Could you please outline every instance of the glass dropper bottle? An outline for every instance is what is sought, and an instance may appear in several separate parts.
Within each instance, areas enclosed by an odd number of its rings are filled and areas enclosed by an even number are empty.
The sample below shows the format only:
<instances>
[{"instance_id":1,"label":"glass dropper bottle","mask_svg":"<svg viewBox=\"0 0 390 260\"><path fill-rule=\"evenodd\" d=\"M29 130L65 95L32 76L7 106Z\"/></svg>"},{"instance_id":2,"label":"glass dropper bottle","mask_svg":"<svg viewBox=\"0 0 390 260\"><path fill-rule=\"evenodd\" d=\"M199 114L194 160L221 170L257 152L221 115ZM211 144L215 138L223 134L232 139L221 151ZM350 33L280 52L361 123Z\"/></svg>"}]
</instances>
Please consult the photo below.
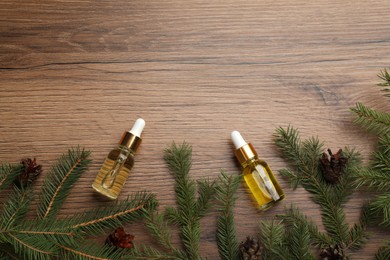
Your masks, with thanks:
<instances>
[{"instance_id":1,"label":"glass dropper bottle","mask_svg":"<svg viewBox=\"0 0 390 260\"><path fill-rule=\"evenodd\" d=\"M134 164L134 159L135 153L141 142L141 134L145 125L145 121L141 118L138 118L135 122L131 130L124 132L117 147L110 151L92 185L93 188L99 193L111 199L116 199L118 196L127 179Z\"/></svg>"},{"instance_id":2,"label":"glass dropper bottle","mask_svg":"<svg viewBox=\"0 0 390 260\"><path fill-rule=\"evenodd\" d=\"M233 131L231 135L232 140L235 147L235 155L243 169L243 177L253 197L261 210L265 210L273 206L276 202L280 201L284 198L284 194L272 171L266 162L260 159L251 143L246 142L238 131Z\"/></svg>"}]
</instances>

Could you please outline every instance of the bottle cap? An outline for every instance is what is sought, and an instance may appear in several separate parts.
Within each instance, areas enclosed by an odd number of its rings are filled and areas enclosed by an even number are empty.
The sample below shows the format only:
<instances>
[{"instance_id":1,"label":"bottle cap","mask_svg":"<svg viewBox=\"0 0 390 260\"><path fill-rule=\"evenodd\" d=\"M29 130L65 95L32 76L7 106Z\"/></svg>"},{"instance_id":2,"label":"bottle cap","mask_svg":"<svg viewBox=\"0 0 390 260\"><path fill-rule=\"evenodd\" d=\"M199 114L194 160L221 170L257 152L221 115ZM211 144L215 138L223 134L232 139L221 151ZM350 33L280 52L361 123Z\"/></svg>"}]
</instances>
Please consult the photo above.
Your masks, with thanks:
<instances>
[{"instance_id":1,"label":"bottle cap","mask_svg":"<svg viewBox=\"0 0 390 260\"><path fill-rule=\"evenodd\" d=\"M131 130L130 129L130 133L131 133L136 136L139 137L140 137L145 125L145 121L141 118L140 118L136 120Z\"/></svg>"},{"instance_id":2,"label":"bottle cap","mask_svg":"<svg viewBox=\"0 0 390 260\"><path fill-rule=\"evenodd\" d=\"M231 137L234 145L236 149L235 151L235 155L241 165L252 159L257 158L258 158L258 156L254 148L251 143L246 142L238 131L234 131L231 133Z\"/></svg>"},{"instance_id":3,"label":"bottle cap","mask_svg":"<svg viewBox=\"0 0 390 260\"><path fill-rule=\"evenodd\" d=\"M145 125L145 121L141 118L140 118L135 121L135 122L133 126L130 131L128 131L124 132L118 145L122 145L128 148L134 152L136 151L140 144L142 140L141 138L141 134Z\"/></svg>"},{"instance_id":4,"label":"bottle cap","mask_svg":"<svg viewBox=\"0 0 390 260\"><path fill-rule=\"evenodd\" d=\"M236 149L238 149L243 146L247 144L241 135L238 131L234 131L231 133L231 137L234 145Z\"/></svg>"}]
</instances>

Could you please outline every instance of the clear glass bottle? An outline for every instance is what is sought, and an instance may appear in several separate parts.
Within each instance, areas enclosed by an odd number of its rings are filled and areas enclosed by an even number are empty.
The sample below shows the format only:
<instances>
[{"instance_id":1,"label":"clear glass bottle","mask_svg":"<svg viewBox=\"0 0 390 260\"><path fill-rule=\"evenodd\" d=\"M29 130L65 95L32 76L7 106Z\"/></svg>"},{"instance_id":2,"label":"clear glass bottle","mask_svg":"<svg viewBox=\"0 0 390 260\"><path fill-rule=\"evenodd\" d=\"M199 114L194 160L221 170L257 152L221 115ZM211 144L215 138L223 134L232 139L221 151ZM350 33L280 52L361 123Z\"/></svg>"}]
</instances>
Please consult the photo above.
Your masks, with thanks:
<instances>
[{"instance_id":1,"label":"clear glass bottle","mask_svg":"<svg viewBox=\"0 0 390 260\"><path fill-rule=\"evenodd\" d=\"M99 193L111 199L116 199L118 196L127 179L134 164L134 155L142 140L141 138L141 134L145 125L145 121L141 118L136 120L131 130L123 133L122 137L117 147L112 150L107 156L103 164L92 185L93 188Z\"/></svg>"},{"instance_id":2,"label":"clear glass bottle","mask_svg":"<svg viewBox=\"0 0 390 260\"><path fill-rule=\"evenodd\" d=\"M235 155L243 169L243 177L254 199L261 210L265 210L271 207L276 203L284 198L284 194L272 171L266 162L258 158L258 155L253 147L251 143L246 143L238 131L232 131L231 137L236 149L235 151Z\"/></svg>"}]
</instances>

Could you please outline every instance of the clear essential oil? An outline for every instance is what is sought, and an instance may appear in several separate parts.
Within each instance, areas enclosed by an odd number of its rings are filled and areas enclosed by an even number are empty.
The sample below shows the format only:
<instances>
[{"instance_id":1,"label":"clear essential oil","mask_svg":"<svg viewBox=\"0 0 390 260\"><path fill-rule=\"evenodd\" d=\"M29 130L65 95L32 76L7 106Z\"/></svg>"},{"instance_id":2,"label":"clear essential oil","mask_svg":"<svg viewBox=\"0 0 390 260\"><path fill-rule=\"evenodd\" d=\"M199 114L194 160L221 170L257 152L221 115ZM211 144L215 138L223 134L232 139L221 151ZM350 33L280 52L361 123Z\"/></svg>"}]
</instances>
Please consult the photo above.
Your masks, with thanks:
<instances>
[{"instance_id":1,"label":"clear essential oil","mask_svg":"<svg viewBox=\"0 0 390 260\"><path fill-rule=\"evenodd\" d=\"M137 119L132 129L128 132L124 132L117 148L114 149L109 153L104 162L92 185L95 190L101 194L111 199L116 199L123 187L127 179L134 164L134 156L136 151L142 140L140 136L146 122L142 119Z\"/></svg>"},{"instance_id":2,"label":"clear essential oil","mask_svg":"<svg viewBox=\"0 0 390 260\"><path fill-rule=\"evenodd\" d=\"M246 143L238 131L232 131L232 139L236 149L235 154L243 169L243 177L247 186L249 189L251 194L261 210L265 210L271 207L276 203L284 198L284 194L272 171L266 162L259 159L255 150L250 143Z\"/></svg>"}]
</instances>

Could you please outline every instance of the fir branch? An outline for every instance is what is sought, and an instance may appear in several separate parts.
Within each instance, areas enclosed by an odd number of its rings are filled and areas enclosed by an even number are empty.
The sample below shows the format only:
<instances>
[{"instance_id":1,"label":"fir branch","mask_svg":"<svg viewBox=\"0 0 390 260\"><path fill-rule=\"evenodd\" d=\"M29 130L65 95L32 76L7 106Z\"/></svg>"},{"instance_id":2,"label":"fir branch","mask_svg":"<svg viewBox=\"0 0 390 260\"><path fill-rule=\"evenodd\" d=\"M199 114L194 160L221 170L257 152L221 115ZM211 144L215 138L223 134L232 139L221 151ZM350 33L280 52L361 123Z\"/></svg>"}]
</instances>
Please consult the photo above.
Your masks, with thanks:
<instances>
[{"instance_id":1,"label":"fir branch","mask_svg":"<svg viewBox=\"0 0 390 260\"><path fill-rule=\"evenodd\" d=\"M375 256L375 260L386 260L390 259L390 240L388 240L386 245L380 248L379 249Z\"/></svg>"},{"instance_id":2,"label":"fir branch","mask_svg":"<svg viewBox=\"0 0 390 260\"><path fill-rule=\"evenodd\" d=\"M320 232L317 227L313 222L308 220L306 216L303 215L297 207L291 206L291 208L287 210L284 214L278 215L278 219L279 218L285 223L292 225L295 223L299 225L307 226L311 239L311 243L316 246L321 248L326 246L329 245L334 244L334 242L333 238L325 233Z\"/></svg>"},{"instance_id":3,"label":"fir branch","mask_svg":"<svg viewBox=\"0 0 390 260\"><path fill-rule=\"evenodd\" d=\"M385 88L388 86L390 86L390 75L386 69L382 70L378 76L382 81L382 82L378 84L379 86L383 87L382 90L385 94L386 97L390 97L390 88Z\"/></svg>"},{"instance_id":4,"label":"fir branch","mask_svg":"<svg viewBox=\"0 0 390 260\"><path fill-rule=\"evenodd\" d=\"M288 159L294 167L294 172L290 170L282 170L281 174L288 177L295 187L299 184L307 191L313 195L312 200L320 206L321 210L322 221L327 233L323 235L312 225L305 224L309 233L312 237L311 240L316 246L327 247L335 243L339 246L342 252L347 249L354 249L360 247L366 240L366 225L363 220L351 229L349 227L342 206L347 200L352 193L353 189L351 184L352 176L361 166L361 158L359 154L352 150L345 148L345 156L349 159L342 174L339 178L337 184L329 184L323 176L318 164L321 153L322 144L316 137L300 142L298 130L288 126L287 130L280 128L277 129L275 142L281 151L283 156ZM294 216L294 218L284 216L285 219L300 219L301 222L295 222L295 225L306 222L304 218L298 214L289 214ZM298 230L304 231L304 227L296 226Z\"/></svg>"},{"instance_id":5,"label":"fir branch","mask_svg":"<svg viewBox=\"0 0 390 260\"><path fill-rule=\"evenodd\" d=\"M16 254L12 245L8 243L0 243L0 259L8 259L17 260L21 259L21 256Z\"/></svg>"},{"instance_id":6,"label":"fir branch","mask_svg":"<svg viewBox=\"0 0 390 260\"><path fill-rule=\"evenodd\" d=\"M239 254L238 249L238 245L234 223L234 218L233 209L237 198L235 194L239 186L241 179L240 175L231 176L227 176L225 172L221 171L219 178L219 182L216 188L216 196L218 203L218 210L220 213L217 220L217 231L216 235L219 254L222 260L228 260L237 259Z\"/></svg>"},{"instance_id":7,"label":"fir branch","mask_svg":"<svg viewBox=\"0 0 390 260\"><path fill-rule=\"evenodd\" d=\"M69 228L68 223L61 220L56 219L48 220L39 220L35 219L33 220L24 220L23 222L7 231L14 234L19 234L31 236L42 237L42 238L50 241L54 241L60 244L74 245L78 243L77 241L82 238L82 234L73 229Z\"/></svg>"},{"instance_id":8,"label":"fir branch","mask_svg":"<svg viewBox=\"0 0 390 260\"><path fill-rule=\"evenodd\" d=\"M262 244L263 248L263 253L262 255L265 260L270 259L281 259L288 260L290 255L289 256L288 248L284 245L285 233L285 228L281 222L271 221L270 222L266 221L262 221L260 224L260 240Z\"/></svg>"},{"instance_id":9,"label":"fir branch","mask_svg":"<svg viewBox=\"0 0 390 260\"><path fill-rule=\"evenodd\" d=\"M127 250L119 249L115 247L104 245L100 245L89 243L91 244L85 244L75 247L70 247L63 245L58 245L62 250L60 257L65 259L84 260L103 260L122 259L122 258Z\"/></svg>"},{"instance_id":10,"label":"fir branch","mask_svg":"<svg viewBox=\"0 0 390 260\"><path fill-rule=\"evenodd\" d=\"M366 243L368 239L368 235L366 231L366 229L371 217L370 214L370 210L367 204L362 207L359 223L354 224L354 225L349 231L349 240L348 240L345 248L355 250L360 248Z\"/></svg>"},{"instance_id":11,"label":"fir branch","mask_svg":"<svg viewBox=\"0 0 390 260\"><path fill-rule=\"evenodd\" d=\"M390 179L390 174L384 174L380 172L367 168L363 168L365 169L361 169L361 171L357 171L355 174L354 186L357 188L364 186L368 189L375 191L390 191L390 185L389 187Z\"/></svg>"},{"instance_id":12,"label":"fir branch","mask_svg":"<svg viewBox=\"0 0 390 260\"><path fill-rule=\"evenodd\" d=\"M89 151L81 150L79 147L75 149L69 149L68 154L61 157L58 161L56 165L52 167L52 168L45 178L42 189L40 202L38 205L38 216L42 219L54 217L59 210L62 204L68 195L73 185L79 178L91 162L88 158L90 153Z\"/></svg>"},{"instance_id":13,"label":"fir branch","mask_svg":"<svg viewBox=\"0 0 390 260\"><path fill-rule=\"evenodd\" d=\"M286 225L287 231L285 235L285 242L284 242L287 246L289 250L288 250L291 256L289 259L315 260L315 257L311 254L310 241L310 234L307 226L302 224L294 223L290 223Z\"/></svg>"},{"instance_id":14,"label":"fir branch","mask_svg":"<svg viewBox=\"0 0 390 260\"><path fill-rule=\"evenodd\" d=\"M0 166L0 191L1 191L10 186L17 176L21 174L23 170L23 166L21 165L11 165L6 163L2 163Z\"/></svg>"},{"instance_id":15,"label":"fir branch","mask_svg":"<svg viewBox=\"0 0 390 260\"><path fill-rule=\"evenodd\" d=\"M384 134L386 135L379 136L378 146L377 151L374 152L372 162L372 166L371 166L373 170L378 171L385 175L388 175L390 171L390 134Z\"/></svg>"},{"instance_id":16,"label":"fir branch","mask_svg":"<svg viewBox=\"0 0 390 260\"><path fill-rule=\"evenodd\" d=\"M166 249L172 251L176 250L172 244L172 242L171 233L169 232L168 223L164 220L164 215L148 211L146 217L146 221L145 219L146 226L149 232L155 239L157 241Z\"/></svg>"},{"instance_id":17,"label":"fir branch","mask_svg":"<svg viewBox=\"0 0 390 260\"><path fill-rule=\"evenodd\" d=\"M370 202L370 209L372 212L372 214L377 214L381 216L382 216L383 220L380 224L386 227L390 227L390 193L384 193L380 195L379 195Z\"/></svg>"},{"instance_id":18,"label":"fir branch","mask_svg":"<svg viewBox=\"0 0 390 260\"><path fill-rule=\"evenodd\" d=\"M44 239L40 236L33 236L22 234L15 234L8 232L4 234L5 240L12 245L16 253L23 256L27 259L34 259L41 260L50 259L55 256L57 251L58 251L58 247L53 243L50 240Z\"/></svg>"},{"instance_id":19,"label":"fir branch","mask_svg":"<svg viewBox=\"0 0 390 260\"><path fill-rule=\"evenodd\" d=\"M24 218L28 211L32 197L32 190L28 187L25 189L20 189L14 185L14 190L11 194L8 199L4 204L1 215L0 216L0 220L1 226L3 230L7 230L11 228L15 223L17 223Z\"/></svg>"},{"instance_id":20,"label":"fir branch","mask_svg":"<svg viewBox=\"0 0 390 260\"><path fill-rule=\"evenodd\" d=\"M333 237L334 240L337 244L341 245L348 241L349 236L349 226L346 221L346 217L343 209L333 205L328 204L321 205L322 212L321 212L323 224L325 228L329 235Z\"/></svg>"},{"instance_id":21,"label":"fir branch","mask_svg":"<svg viewBox=\"0 0 390 260\"><path fill-rule=\"evenodd\" d=\"M385 134L390 132L390 114L383 112L378 111L368 107L361 103L357 103L355 108L351 108L351 111L356 114L356 118L353 123L360 125L367 130L379 134Z\"/></svg>"},{"instance_id":22,"label":"fir branch","mask_svg":"<svg viewBox=\"0 0 390 260\"><path fill-rule=\"evenodd\" d=\"M145 218L147 210L154 210L158 204L154 194L143 192L138 192L121 201L118 201L114 204L108 207L104 207L78 214L66 219L67 226L73 229L79 229L89 234L101 233L107 228L112 228L114 229L123 222L131 222L138 219Z\"/></svg>"},{"instance_id":23,"label":"fir branch","mask_svg":"<svg viewBox=\"0 0 390 260\"><path fill-rule=\"evenodd\" d=\"M150 234L154 237L157 242L165 248L168 252L167 257L168 255L174 258L179 258L186 257L186 253L179 249L178 249L173 246L172 241L170 230L167 222L164 218L164 214L155 213L149 210L147 213L146 220L145 219L146 226ZM133 254L133 256L145 256L146 253L148 256L157 255L162 255L159 251L152 252L154 251L150 249L146 249L137 254Z\"/></svg>"},{"instance_id":24,"label":"fir branch","mask_svg":"<svg viewBox=\"0 0 390 260\"><path fill-rule=\"evenodd\" d=\"M175 256L177 255L167 254L163 253L149 246L142 245L143 246L139 247L136 246L131 250L129 254L123 256L122 259L135 260L182 260L187 258L187 257L184 253L181 255Z\"/></svg>"},{"instance_id":25,"label":"fir branch","mask_svg":"<svg viewBox=\"0 0 390 260\"><path fill-rule=\"evenodd\" d=\"M290 181L290 184L294 191L299 185L300 185L305 178L303 178L294 172L288 169L282 169L280 170L279 171L280 175L286 178Z\"/></svg>"},{"instance_id":26,"label":"fir branch","mask_svg":"<svg viewBox=\"0 0 390 260\"><path fill-rule=\"evenodd\" d=\"M200 197L196 198L196 183L188 177L191 166L192 147L184 142L178 146L174 143L164 151L164 158L171 173L175 179L175 187L176 201L178 209L177 210L170 207L166 208L166 214L167 218L170 222L179 224L181 229L181 238L188 259L201 259L199 252L200 230L200 220L208 206L208 202L211 197L212 191L211 192L212 183L204 183L198 186Z\"/></svg>"},{"instance_id":27,"label":"fir branch","mask_svg":"<svg viewBox=\"0 0 390 260\"><path fill-rule=\"evenodd\" d=\"M207 211L210 207L210 202L213 197L215 194L215 181L205 180L199 180L201 181L197 181L198 191L198 197L195 206L196 213L197 211L199 215L199 217L203 217Z\"/></svg>"}]
</instances>

